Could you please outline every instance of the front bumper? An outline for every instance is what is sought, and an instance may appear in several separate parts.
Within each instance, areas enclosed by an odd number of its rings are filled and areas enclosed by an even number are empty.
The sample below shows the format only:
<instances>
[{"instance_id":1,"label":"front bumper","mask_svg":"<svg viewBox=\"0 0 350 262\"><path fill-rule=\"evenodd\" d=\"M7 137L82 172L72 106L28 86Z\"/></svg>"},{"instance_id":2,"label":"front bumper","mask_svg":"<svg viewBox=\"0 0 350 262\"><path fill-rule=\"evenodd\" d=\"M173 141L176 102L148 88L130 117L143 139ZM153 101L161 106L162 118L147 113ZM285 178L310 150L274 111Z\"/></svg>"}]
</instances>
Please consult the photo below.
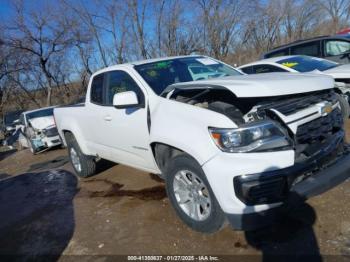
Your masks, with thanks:
<instances>
[{"instance_id":1,"label":"front bumper","mask_svg":"<svg viewBox=\"0 0 350 262\"><path fill-rule=\"evenodd\" d=\"M249 205L269 204L278 202L282 202L287 198L288 194L291 189L309 176L313 177L316 172L323 169L328 170L328 167L341 158L347 151L343 143L344 131L340 131L332 137L330 141L326 141L326 146L324 146L312 157L305 161L293 164L293 166L282 169L272 171L233 177L233 182L236 195L244 204Z\"/></svg>"},{"instance_id":2,"label":"front bumper","mask_svg":"<svg viewBox=\"0 0 350 262\"><path fill-rule=\"evenodd\" d=\"M282 206L259 212L244 214L227 214L228 219L233 228L241 230L253 230L276 222L290 206L295 206L303 202L309 198L321 194L338 185L350 177L350 154L346 154L337 159L336 163L322 170L317 172L294 185L292 185L285 197L284 201Z\"/></svg>"},{"instance_id":3,"label":"front bumper","mask_svg":"<svg viewBox=\"0 0 350 262\"><path fill-rule=\"evenodd\" d=\"M39 152L41 152L52 147L62 144L59 136L57 135L58 136L49 137L45 136L43 137L39 137L35 139L32 139L32 144L34 148L34 151Z\"/></svg>"},{"instance_id":4,"label":"front bumper","mask_svg":"<svg viewBox=\"0 0 350 262\"><path fill-rule=\"evenodd\" d=\"M289 151L271 152L256 154L222 154L204 164L203 169L222 209L226 214L229 221L234 228L244 230L251 230L274 222L280 215L280 210L296 200L303 201L312 196L320 194L342 182L350 176L350 155L343 141L344 134L341 130L337 135L333 136L333 140L326 145L313 157L304 162L294 163L295 159L294 153Z\"/></svg>"}]
</instances>

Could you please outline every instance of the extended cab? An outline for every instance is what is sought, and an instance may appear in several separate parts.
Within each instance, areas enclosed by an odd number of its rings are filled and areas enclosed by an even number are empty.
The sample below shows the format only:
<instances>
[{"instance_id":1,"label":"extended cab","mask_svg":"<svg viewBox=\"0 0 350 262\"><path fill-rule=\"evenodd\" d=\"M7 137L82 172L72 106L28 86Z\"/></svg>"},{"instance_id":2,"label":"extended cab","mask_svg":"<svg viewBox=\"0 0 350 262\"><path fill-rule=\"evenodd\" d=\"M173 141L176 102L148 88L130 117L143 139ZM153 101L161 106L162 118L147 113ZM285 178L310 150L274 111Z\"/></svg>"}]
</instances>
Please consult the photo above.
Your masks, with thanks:
<instances>
[{"instance_id":1,"label":"extended cab","mask_svg":"<svg viewBox=\"0 0 350 262\"><path fill-rule=\"evenodd\" d=\"M97 72L91 77L84 104L53 109L60 135L67 146L71 162L77 174L83 178L94 174L96 165L101 158L131 166L149 172L155 173L165 179L168 196L176 212L186 224L198 231L213 232L221 228L227 218L235 229L250 230L273 221L283 206L293 198L304 199L322 192L340 183L349 176L350 162L344 142L343 119L338 100L333 89L334 81L331 77L322 75L278 73L255 75L243 75L233 68L212 58L201 56L185 56L181 57L157 59L112 66ZM200 75L202 80L194 81L193 68L201 68Z\"/></svg>"}]
</instances>

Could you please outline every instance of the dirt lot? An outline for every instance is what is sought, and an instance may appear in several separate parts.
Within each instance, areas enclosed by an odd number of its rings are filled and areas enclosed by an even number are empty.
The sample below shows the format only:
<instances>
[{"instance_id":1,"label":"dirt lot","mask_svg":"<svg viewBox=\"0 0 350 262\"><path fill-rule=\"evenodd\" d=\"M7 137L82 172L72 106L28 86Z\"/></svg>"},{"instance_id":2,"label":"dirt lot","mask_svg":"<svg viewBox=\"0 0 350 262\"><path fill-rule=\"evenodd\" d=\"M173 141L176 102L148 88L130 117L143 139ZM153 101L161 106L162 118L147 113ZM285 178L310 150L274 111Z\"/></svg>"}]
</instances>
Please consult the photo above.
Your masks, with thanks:
<instances>
[{"instance_id":1,"label":"dirt lot","mask_svg":"<svg viewBox=\"0 0 350 262\"><path fill-rule=\"evenodd\" d=\"M33 156L28 150L18 152L14 151L0 152L0 254L25 254L31 256L51 254L55 258L63 259L67 257L61 255L111 255L115 254L134 255L138 254L191 255L255 255L239 257L239 261L249 258L255 261L265 260L275 255L292 255L295 260L301 255L315 255L316 261L327 260L347 260L350 256L350 216L349 208L350 182L348 181L328 192L312 199L279 224L254 232L246 233L233 230L228 226L218 233L210 235L193 232L179 220L167 199L163 183L155 176L124 166L105 163L97 176L84 180L79 180L73 174L64 149L55 149L42 154Z\"/></svg>"}]
</instances>

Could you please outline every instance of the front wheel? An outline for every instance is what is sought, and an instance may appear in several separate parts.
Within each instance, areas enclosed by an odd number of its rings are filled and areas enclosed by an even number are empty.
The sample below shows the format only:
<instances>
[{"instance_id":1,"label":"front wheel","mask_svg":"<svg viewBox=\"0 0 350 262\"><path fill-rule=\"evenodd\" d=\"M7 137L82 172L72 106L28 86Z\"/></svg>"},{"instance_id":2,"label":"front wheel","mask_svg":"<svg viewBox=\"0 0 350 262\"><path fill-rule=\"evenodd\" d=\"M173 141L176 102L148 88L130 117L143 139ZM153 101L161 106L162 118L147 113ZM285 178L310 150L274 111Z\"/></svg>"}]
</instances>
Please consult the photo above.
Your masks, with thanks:
<instances>
[{"instance_id":1,"label":"front wheel","mask_svg":"<svg viewBox=\"0 0 350 262\"><path fill-rule=\"evenodd\" d=\"M189 226L194 230L207 233L212 233L219 230L224 224L225 220L225 216L219 205L202 169L198 163L192 158L186 154L182 154L171 159L166 171L166 185L167 193L171 203L179 217Z\"/></svg>"},{"instance_id":2,"label":"front wheel","mask_svg":"<svg viewBox=\"0 0 350 262\"><path fill-rule=\"evenodd\" d=\"M67 133L65 137L66 139L68 152L70 160L71 163L76 173L79 177L86 178L95 174L96 166L95 159L91 156L85 155L81 150L73 134L69 133Z\"/></svg>"}]
</instances>

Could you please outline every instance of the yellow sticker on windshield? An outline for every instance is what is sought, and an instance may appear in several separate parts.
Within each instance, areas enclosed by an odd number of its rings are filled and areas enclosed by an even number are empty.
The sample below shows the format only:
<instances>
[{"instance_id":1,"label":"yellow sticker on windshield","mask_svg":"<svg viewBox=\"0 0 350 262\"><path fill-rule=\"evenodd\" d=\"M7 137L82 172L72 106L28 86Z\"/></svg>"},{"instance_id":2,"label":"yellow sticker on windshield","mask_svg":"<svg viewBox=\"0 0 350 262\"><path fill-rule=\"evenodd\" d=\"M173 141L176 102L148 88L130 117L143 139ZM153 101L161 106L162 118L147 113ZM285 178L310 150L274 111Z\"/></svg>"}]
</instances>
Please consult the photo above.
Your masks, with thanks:
<instances>
[{"instance_id":1,"label":"yellow sticker on windshield","mask_svg":"<svg viewBox=\"0 0 350 262\"><path fill-rule=\"evenodd\" d=\"M291 68L295 66L299 64L296 62L285 62L283 63L281 63L283 64L281 65Z\"/></svg>"}]
</instances>

